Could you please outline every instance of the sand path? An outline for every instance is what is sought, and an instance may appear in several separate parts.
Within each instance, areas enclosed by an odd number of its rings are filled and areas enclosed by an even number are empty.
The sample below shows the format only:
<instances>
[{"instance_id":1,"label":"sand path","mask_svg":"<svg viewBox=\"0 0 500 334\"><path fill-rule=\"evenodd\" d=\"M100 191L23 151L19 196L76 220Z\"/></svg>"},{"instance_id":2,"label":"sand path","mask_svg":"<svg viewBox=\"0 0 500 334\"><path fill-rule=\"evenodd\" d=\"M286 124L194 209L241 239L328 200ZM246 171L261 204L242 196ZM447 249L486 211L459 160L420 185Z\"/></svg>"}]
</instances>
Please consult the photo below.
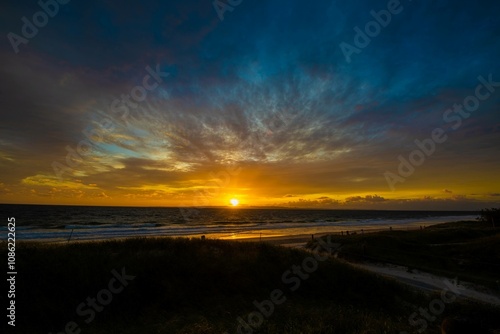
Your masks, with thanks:
<instances>
[{"instance_id":1,"label":"sand path","mask_svg":"<svg viewBox=\"0 0 500 334\"><path fill-rule=\"evenodd\" d=\"M399 281L422 290L437 292L443 291L445 289L450 290L450 286L454 286L460 299L463 298L500 306L500 297L496 294L488 289L472 283L464 282L457 282L456 279L450 279L415 270L408 272L406 267L399 266L388 264L372 264L365 263L361 264L349 263L353 266L359 268L387 277L393 278Z\"/></svg>"},{"instance_id":2,"label":"sand path","mask_svg":"<svg viewBox=\"0 0 500 334\"><path fill-rule=\"evenodd\" d=\"M443 277L413 269L410 273L407 267L394 265L386 263L355 263L344 261L357 268L369 271L385 277L391 278L403 283L424 291L440 292L446 289L450 290L450 286L453 286L459 298L472 300L494 305L500 306L500 292L495 292L479 285L467 282L456 282L456 280ZM310 240L310 236L306 236L302 235L288 238L278 238L274 240L265 240L278 245L288 247L305 249L306 242Z\"/></svg>"}]
</instances>

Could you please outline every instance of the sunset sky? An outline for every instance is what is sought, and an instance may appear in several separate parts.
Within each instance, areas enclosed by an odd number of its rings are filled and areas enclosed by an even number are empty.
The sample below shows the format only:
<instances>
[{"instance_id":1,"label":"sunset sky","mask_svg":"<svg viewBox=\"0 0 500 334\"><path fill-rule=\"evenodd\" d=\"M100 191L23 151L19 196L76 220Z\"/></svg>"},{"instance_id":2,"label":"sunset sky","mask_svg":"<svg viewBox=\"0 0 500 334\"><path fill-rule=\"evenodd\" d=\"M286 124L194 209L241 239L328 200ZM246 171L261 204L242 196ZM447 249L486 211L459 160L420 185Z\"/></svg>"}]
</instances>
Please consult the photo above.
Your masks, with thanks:
<instances>
[{"instance_id":1,"label":"sunset sky","mask_svg":"<svg viewBox=\"0 0 500 334\"><path fill-rule=\"evenodd\" d=\"M476 209L500 205L500 1L402 1L397 7L393 1L245 1L230 7L214 6L213 0L155 1L71 1L58 7L31 38L22 37L26 19L33 23L33 15L42 10L36 1L7 1L0 12L2 40L0 54L0 203L165 206L226 206L232 198L240 199L240 207L251 206L381 209ZM355 37L381 10L389 14L388 7L394 10L385 28L376 22L366 45L356 44ZM410 157L420 165L402 177L399 156L408 162ZM415 140L435 146L430 154L411 153L418 148ZM435 129L442 129L439 143L429 144ZM472 111L453 111L454 106L466 103ZM357 50L346 57L346 44Z\"/></svg>"}]
</instances>

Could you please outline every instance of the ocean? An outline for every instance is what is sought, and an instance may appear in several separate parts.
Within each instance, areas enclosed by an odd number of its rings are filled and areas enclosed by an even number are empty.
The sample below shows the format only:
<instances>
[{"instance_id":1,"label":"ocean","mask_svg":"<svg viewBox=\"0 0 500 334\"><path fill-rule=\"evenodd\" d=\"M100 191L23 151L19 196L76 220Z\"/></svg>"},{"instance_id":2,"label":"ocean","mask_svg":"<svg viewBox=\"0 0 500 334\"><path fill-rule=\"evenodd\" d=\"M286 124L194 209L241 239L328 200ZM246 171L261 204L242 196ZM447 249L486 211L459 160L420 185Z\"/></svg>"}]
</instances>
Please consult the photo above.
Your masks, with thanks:
<instances>
[{"instance_id":1,"label":"ocean","mask_svg":"<svg viewBox=\"0 0 500 334\"><path fill-rule=\"evenodd\" d=\"M1 227L4 236L7 236L7 218L14 217L16 222L16 240L54 241L79 240L94 240L138 236L198 237L204 235L208 238L229 239L260 238L297 235L332 233L343 231L360 232L388 229L413 229L438 223L465 220L473 220L478 216L478 212L453 211L395 211L353 210L333 210L238 208L209 208L125 207L59 206L39 205L15 205L1 204L0 215L4 221Z\"/></svg>"}]
</instances>

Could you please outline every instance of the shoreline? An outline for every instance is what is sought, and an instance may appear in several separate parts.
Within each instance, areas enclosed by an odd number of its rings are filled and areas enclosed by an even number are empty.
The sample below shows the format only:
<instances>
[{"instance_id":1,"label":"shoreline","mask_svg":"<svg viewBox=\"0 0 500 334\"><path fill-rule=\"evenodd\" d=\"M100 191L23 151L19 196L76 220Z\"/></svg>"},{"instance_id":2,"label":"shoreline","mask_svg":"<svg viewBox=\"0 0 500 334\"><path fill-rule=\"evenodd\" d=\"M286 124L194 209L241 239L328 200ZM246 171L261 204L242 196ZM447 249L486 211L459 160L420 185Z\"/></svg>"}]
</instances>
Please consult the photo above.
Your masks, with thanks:
<instances>
[{"instance_id":1,"label":"shoreline","mask_svg":"<svg viewBox=\"0 0 500 334\"><path fill-rule=\"evenodd\" d=\"M351 235L389 231L414 231L431 226L456 221L471 221L470 217L453 217L456 218L470 218L468 219L442 219L439 216L435 221L423 220L419 220L414 222L401 224L396 221L392 224L362 225L324 226L309 226L278 228L241 230L234 232L221 232L219 231L211 233L176 234L168 235L159 233L155 234L156 230L152 229L149 233L130 233L121 235L113 234L109 235L103 234L92 234L86 233L83 237L78 235L78 231L85 230L84 228L75 229L73 234L70 230L65 230L61 234L65 237L55 237L25 238L22 237L23 232L17 231L18 242L37 243L56 243L95 242L115 240L122 240L134 238L204 238L212 240L221 240L247 242L265 242L277 245L293 247L300 247L299 243L304 245L313 238L318 238L327 235L348 235L347 232ZM98 230L102 231L105 229L99 228ZM46 233L46 230L40 233Z\"/></svg>"}]
</instances>

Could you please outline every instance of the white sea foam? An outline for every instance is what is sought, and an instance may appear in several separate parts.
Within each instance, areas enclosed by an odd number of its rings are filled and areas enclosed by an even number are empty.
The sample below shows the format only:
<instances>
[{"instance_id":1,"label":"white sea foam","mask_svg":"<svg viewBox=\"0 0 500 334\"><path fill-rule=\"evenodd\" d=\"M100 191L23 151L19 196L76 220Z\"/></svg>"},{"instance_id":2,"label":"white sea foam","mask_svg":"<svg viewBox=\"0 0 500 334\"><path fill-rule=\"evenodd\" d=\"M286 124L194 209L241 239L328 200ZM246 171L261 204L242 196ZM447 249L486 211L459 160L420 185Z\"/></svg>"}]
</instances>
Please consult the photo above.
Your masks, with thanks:
<instances>
[{"instance_id":1,"label":"white sea foam","mask_svg":"<svg viewBox=\"0 0 500 334\"><path fill-rule=\"evenodd\" d=\"M71 235L71 240L96 240L143 236L198 237L203 234L208 238L220 238L224 239L257 237L262 235L263 238L273 236L315 234L331 233L345 231L360 233L366 231L383 230L391 227L395 230L401 230L417 228L445 222L467 220L474 220L477 216L443 216L413 219L366 219L335 221L292 222L276 223L262 223L226 224L222 223L209 225L184 225L178 224L164 225L152 223L84 225L71 224L60 228L39 228L35 227L23 228L18 228L16 235L17 240L32 240L45 241L68 240ZM2 232L6 232L6 228L2 227Z\"/></svg>"}]
</instances>

